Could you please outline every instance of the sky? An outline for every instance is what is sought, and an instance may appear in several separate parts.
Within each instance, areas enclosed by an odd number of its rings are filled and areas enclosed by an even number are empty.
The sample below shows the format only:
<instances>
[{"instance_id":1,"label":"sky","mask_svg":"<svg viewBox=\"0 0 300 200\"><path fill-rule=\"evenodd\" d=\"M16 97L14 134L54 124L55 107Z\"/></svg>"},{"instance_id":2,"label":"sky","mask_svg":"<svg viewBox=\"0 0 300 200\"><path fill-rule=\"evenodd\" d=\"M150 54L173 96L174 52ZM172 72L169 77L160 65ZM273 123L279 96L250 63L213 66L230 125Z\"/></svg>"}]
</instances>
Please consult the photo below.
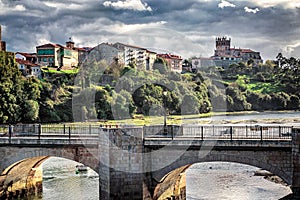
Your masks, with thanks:
<instances>
[{"instance_id":1,"label":"sky","mask_svg":"<svg viewBox=\"0 0 300 200\"><path fill-rule=\"evenodd\" d=\"M279 52L288 57L293 56L299 58L300 52L300 0L165 0L41 0L0 0L0 23L2 27L2 40L6 41L8 51L35 52L37 46L48 43L54 43L63 44L71 38L77 47L95 46L103 42L115 43L119 42L147 48L165 53L176 53L184 58L213 56L215 47L215 38L225 36L230 37L232 47L249 48L255 51L259 51L264 60L275 59Z\"/></svg>"}]
</instances>

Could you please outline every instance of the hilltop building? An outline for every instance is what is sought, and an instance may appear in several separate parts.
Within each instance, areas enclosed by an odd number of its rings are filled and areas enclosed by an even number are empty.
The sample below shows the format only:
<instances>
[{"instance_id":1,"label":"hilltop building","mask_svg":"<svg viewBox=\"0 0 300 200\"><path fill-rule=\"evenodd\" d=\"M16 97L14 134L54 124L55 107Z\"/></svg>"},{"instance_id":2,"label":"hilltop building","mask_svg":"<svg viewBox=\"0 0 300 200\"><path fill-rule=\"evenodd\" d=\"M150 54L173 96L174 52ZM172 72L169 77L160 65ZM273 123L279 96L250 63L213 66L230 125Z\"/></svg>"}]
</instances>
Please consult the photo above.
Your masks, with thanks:
<instances>
[{"instance_id":1,"label":"hilltop building","mask_svg":"<svg viewBox=\"0 0 300 200\"><path fill-rule=\"evenodd\" d=\"M134 65L138 68L136 69L141 69L152 70L153 68L154 62L156 58L156 53L148 50L145 48L140 47L126 44L120 43L119 42L112 45L123 52L124 53L123 56L124 64L127 65Z\"/></svg>"},{"instance_id":2,"label":"hilltop building","mask_svg":"<svg viewBox=\"0 0 300 200\"><path fill-rule=\"evenodd\" d=\"M182 72L182 58L180 56L172 54L157 54L157 57L163 58L167 63L167 66L172 70L170 71L174 71L180 73Z\"/></svg>"},{"instance_id":3,"label":"hilltop building","mask_svg":"<svg viewBox=\"0 0 300 200\"><path fill-rule=\"evenodd\" d=\"M116 47L112 44L108 43L102 43L95 47L94 46L93 52L96 52L98 61L99 60L103 60L107 62L106 63L110 65L111 64L117 61L119 63L125 64L124 63L124 51L121 50Z\"/></svg>"},{"instance_id":4,"label":"hilltop building","mask_svg":"<svg viewBox=\"0 0 300 200\"><path fill-rule=\"evenodd\" d=\"M194 58L192 61L192 67L193 69L197 69L202 67L213 66L220 66L224 68L228 68L231 64L235 63L244 62L248 62L251 58L255 64L262 63L263 61L260 55L260 52L257 52L250 49L232 48L231 47L231 38L223 37L219 37L217 38L216 39L216 48L214 54L214 55L209 58Z\"/></svg>"},{"instance_id":5,"label":"hilltop building","mask_svg":"<svg viewBox=\"0 0 300 200\"><path fill-rule=\"evenodd\" d=\"M4 41L2 41L2 29L0 24L0 51L6 51L6 42Z\"/></svg>"},{"instance_id":6,"label":"hilltop building","mask_svg":"<svg viewBox=\"0 0 300 200\"><path fill-rule=\"evenodd\" d=\"M27 77L34 76L38 78L41 78L42 76L42 72L40 67L37 63L37 57L36 53L28 53L18 52L15 54L15 58L19 68L23 75Z\"/></svg>"},{"instance_id":7,"label":"hilltop building","mask_svg":"<svg viewBox=\"0 0 300 200\"><path fill-rule=\"evenodd\" d=\"M66 46L65 46L58 44L54 44L50 43L42 45L36 47L37 51L37 61L39 65L44 66L62 68L62 67L69 68L76 67L81 63L82 63L86 56L89 50L90 49L84 48L79 48L75 47L74 42L70 41L66 42Z\"/></svg>"}]
</instances>

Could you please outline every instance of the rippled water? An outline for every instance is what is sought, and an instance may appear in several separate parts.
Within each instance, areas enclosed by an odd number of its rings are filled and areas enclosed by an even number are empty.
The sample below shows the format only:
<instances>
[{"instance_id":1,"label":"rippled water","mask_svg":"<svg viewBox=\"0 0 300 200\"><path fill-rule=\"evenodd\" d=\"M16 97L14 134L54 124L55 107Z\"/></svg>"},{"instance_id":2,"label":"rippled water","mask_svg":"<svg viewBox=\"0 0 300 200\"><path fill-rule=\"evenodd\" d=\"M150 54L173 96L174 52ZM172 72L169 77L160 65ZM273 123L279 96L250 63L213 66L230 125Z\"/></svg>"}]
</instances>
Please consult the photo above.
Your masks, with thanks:
<instances>
[{"instance_id":1,"label":"rippled water","mask_svg":"<svg viewBox=\"0 0 300 200\"><path fill-rule=\"evenodd\" d=\"M76 166L78 163L73 161L54 157L56 158L50 158L43 163L43 195L38 199L49 200L99 200L99 179L97 173L90 169L86 172L81 172L76 175Z\"/></svg>"}]
</instances>

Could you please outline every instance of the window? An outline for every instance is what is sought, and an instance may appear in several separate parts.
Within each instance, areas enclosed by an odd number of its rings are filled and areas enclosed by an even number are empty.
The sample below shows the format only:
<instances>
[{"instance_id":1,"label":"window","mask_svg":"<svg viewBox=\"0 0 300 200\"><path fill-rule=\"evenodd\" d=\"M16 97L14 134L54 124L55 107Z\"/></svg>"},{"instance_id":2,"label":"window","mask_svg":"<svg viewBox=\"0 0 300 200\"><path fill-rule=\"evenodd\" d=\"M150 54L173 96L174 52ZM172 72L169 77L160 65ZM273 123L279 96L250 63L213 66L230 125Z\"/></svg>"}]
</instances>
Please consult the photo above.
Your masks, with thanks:
<instances>
[{"instance_id":1,"label":"window","mask_svg":"<svg viewBox=\"0 0 300 200\"><path fill-rule=\"evenodd\" d=\"M37 52L38 55L54 55L54 49L38 49Z\"/></svg>"},{"instance_id":2,"label":"window","mask_svg":"<svg viewBox=\"0 0 300 200\"><path fill-rule=\"evenodd\" d=\"M43 62L47 62L47 58L43 58Z\"/></svg>"}]
</instances>

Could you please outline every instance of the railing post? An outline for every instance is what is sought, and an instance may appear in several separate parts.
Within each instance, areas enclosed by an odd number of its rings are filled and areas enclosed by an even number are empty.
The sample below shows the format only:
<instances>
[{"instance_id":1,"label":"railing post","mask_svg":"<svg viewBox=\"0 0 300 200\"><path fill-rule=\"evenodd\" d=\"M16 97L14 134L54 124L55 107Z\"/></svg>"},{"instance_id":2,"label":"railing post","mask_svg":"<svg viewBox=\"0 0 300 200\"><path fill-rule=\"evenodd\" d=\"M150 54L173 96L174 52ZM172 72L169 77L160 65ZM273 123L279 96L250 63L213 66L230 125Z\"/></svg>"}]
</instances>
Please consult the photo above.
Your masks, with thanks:
<instances>
[{"instance_id":1,"label":"railing post","mask_svg":"<svg viewBox=\"0 0 300 200\"><path fill-rule=\"evenodd\" d=\"M174 138L174 128L172 124L171 126L171 133L172 141Z\"/></svg>"},{"instance_id":2,"label":"railing post","mask_svg":"<svg viewBox=\"0 0 300 200\"><path fill-rule=\"evenodd\" d=\"M281 137L281 126L279 126L279 137Z\"/></svg>"},{"instance_id":3,"label":"railing post","mask_svg":"<svg viewBox=\"0 0 300 200\"><path fill-rule=\"evenodd\" d=\"M248 138L248 126L246 124L246 138Z\"/></svg>"},{"instance_id":4,"label":"railing post","mask_svg":"<svg viewBox=\"0 0 300 200\"><path fill-rule=\"evenodd\" d=\"M65 136L66 132L66 125L64 123L63 128L63 133Z\"/></svg>"},{"instance_id":5,"label":"railing post","mask_svg":"<svg viewBox=\"0 0 300 200\"><path fill-rule=\"evenodd\" d=\"M233 138L233 134L232 136L233 132L233 127L231 125L230 130L230 139L232 142Z\"/></svg>"},{"instance_id":6,"label":"railing post","mask_svg":"<svg viewBox=\"0 0 300 200\"><path fill-rule=\"evenodd\" d=\"M263 140L263 128L264 127L260 126L260 138L262 142Z\"/></svg>"},{"instance_id":7,"label":"railing post","mask_svg":"<svg viewBox=\"0 0 300 200\"><path fill-rule=\"evenodd\" d=\"M38 126L38 139L40 140L41 135L42 131L42 127L40 123Z\"/></svg>"},{"instance_id":8,"label":"railing post","mask_svg":"<svg viewBox=\"0 0 300 200\"><path fill-rule=\"evenodd\" d=\"M71 137L71 127L69 125L69 132L68 130L69 134L68 132L69 138L70 141Z\"/></svg>"},{"instance_id":9,"label":"railing post","mask_svg":"<svg viewBox=\"0 0 300 200\"><path fill-rule=\"evenodd\" d=\"M13 126L11 125L10 124L8 128L9 130L9 144L11 144L11 139L13 130Z\"/></svg>"},{"instance_id":10,"label":"railing post","mask_svg":"<svg viewBox=\"0 0 300 200\"><path fill-rule=\"evenodd\" d=\"M201 140L204 140L204 128L205 127L201 126Z\"/></svg>"},{"instance_id":11,"label":"railing post","mask_svg":"<svg viewBox=\"0 0 300 200\"><path fill-rule=\"evenodd\" d=\"M89 133L91 136L91 125L89 125Z\"/></svg>"}]
</instances>

